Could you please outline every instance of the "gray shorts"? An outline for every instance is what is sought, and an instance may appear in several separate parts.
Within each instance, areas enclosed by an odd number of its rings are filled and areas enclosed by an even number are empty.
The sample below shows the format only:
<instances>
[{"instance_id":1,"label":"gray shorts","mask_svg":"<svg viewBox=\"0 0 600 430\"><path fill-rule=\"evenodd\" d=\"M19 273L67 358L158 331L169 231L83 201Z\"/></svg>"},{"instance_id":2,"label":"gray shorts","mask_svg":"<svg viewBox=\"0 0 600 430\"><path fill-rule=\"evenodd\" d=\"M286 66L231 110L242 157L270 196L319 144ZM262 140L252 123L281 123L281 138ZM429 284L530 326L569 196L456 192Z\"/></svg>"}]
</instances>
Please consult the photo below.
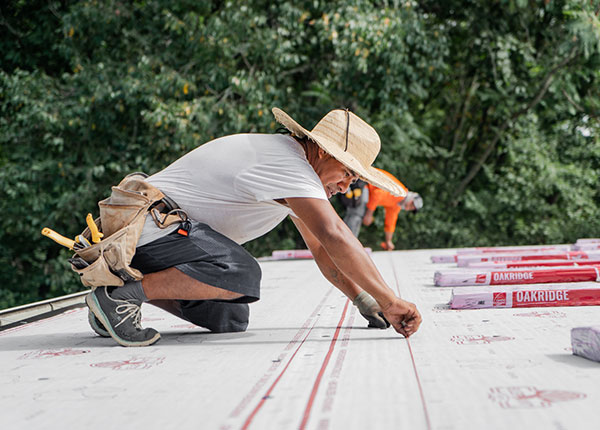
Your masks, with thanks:
<instances>
[{"instance_id":1,"label":"gray shorts","mask_svg":"<svg viewBox=\"0 0 600 430\"><path fill-rule=\"evenodd\" d=\"M249 312L247 304L260 299L260 290L261 270L257 261L241 246L203 223L192 222L188 236L184 236L176 231L137 248L131 266L139 270L144 274L156 272L174 267L192 278L212 286L244 295L232 301L204 300L179 300L184 319L216 332L235 331L244 331L248 323Z\"/></svg>"}]
</instances>

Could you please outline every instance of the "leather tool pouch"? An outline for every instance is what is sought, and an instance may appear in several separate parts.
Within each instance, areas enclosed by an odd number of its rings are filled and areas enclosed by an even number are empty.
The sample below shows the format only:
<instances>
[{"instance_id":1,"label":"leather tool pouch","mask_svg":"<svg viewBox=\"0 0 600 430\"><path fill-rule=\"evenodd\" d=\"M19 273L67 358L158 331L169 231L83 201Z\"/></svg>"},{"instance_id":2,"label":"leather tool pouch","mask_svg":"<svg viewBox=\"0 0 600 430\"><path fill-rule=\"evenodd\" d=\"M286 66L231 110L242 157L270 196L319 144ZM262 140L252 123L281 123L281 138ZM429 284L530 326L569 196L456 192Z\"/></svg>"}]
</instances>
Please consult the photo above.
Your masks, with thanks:
<instances>
[{"instance_id":1,"label":"leather tool pouch","mask_svg":"<svg viewBox=\"0 0 600 430\"><path fill-rule=\"evenodd\" d=\"M80 264L74 265L75 258L70 260L72 269L80 275L81 281L85 287L112 286L122 286L125 281L142 280L143 274L130 266L149 210L155 222L161 228L165 228L173 224L187 221L187 214L177 207L173 207L174 203L158 189L145 181L146 174L134 173L124 178L117 186L113 186L111 196L99 202L100 216L94 221L104 236L99 243L93 244L90 229L86 228L81 234L93 245L73 250L84 262L78 260Z\"/></svg>"}]
</instances>

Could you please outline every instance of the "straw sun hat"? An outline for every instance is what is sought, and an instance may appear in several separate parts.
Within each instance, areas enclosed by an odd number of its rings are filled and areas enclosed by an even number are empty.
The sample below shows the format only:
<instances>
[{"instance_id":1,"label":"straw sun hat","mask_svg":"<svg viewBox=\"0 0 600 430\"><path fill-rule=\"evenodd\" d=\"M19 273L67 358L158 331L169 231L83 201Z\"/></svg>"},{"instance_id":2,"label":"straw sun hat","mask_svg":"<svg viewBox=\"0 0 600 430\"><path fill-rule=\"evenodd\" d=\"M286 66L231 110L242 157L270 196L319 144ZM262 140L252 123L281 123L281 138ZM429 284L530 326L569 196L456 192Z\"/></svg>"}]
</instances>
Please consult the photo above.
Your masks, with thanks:
<instances>
[{"instance_id":1,"label":"straw sun hat","mask_svg":"<svg viewBox=\"0 0 600 430\"><path fill-rule=\"evenodd\" d=\"M281 109L274 107L272 111L277 121L290 131L292 135L300 138L307 137L316 143L330 155L360 176L363 180L389 192L396 196L402 197L406 195L406 191L386 175L372 166L374 161L380 150L381 144L377 132L368 124L352 112L341 109L332 110L320 120L318 124L310 131L306 130Z\"/></svg>"}]
</instances>

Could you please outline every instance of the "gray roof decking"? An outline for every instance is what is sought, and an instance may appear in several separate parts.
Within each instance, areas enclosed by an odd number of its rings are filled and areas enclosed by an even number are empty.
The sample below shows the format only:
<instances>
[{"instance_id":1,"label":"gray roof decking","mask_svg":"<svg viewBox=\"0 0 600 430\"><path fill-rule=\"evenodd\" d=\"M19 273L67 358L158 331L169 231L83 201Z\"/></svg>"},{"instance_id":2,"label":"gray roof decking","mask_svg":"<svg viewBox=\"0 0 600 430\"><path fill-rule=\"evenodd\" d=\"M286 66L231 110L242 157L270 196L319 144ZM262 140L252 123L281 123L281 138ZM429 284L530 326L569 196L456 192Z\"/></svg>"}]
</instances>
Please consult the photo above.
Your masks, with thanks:
<instances>
[{"instance_id":1,"label":"gray roof decking","mask_svg":"<svg viewBox=\"0 0 600 430\"><path fill-rule=\"evenodd\" d=\"M372 253L373 259L391 288L419 307L424 319L420 331L408 340L391 330L366 329L366 322L347 299L324 279L312 260L262 262L263 272L262 300L251 305L251 323L246 333L212 334L149 305L143 305L143 324L160 330L163 339L148 348L124 348L95 335L87 324L87 308L75 307L57 315L0 331L0 410L3 422L15 429L160 429L376 429L596 429L600 418L600 364L571 354L570 331L573 327L600 324L600 306L508 309L449 310L450 288L433 287L433 272L444 266L430 263L431 250Z\"/></svg>"}]
</instances>

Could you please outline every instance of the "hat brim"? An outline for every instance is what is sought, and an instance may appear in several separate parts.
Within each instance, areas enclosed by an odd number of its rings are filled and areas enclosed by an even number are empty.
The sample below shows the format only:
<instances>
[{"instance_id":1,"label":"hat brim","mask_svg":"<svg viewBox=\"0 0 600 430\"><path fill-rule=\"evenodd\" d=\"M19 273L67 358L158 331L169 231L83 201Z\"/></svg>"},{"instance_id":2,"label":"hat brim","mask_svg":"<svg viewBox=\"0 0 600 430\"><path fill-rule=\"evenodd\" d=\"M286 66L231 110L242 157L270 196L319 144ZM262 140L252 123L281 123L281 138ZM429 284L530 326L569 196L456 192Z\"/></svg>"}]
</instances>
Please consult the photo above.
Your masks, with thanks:
<instances>
[{"instance_id":1,"label":"hat brim","mask_svg":"<svg viewBox=\"0 0 600 430\"><path fill-rule=\"evenodd\" d=\"M363 180L398 197L403 197L407 194L405 190L387 175L372 166L364 166L350 154L342 149L334 143L321 136L316 136L304 128L286 113L280 109L275 107L272 111L275 117L276 121L290 131L292 135L300 138L307 137L316 143L325 151L359 176Z\"/></svg>"}]
</instances>

